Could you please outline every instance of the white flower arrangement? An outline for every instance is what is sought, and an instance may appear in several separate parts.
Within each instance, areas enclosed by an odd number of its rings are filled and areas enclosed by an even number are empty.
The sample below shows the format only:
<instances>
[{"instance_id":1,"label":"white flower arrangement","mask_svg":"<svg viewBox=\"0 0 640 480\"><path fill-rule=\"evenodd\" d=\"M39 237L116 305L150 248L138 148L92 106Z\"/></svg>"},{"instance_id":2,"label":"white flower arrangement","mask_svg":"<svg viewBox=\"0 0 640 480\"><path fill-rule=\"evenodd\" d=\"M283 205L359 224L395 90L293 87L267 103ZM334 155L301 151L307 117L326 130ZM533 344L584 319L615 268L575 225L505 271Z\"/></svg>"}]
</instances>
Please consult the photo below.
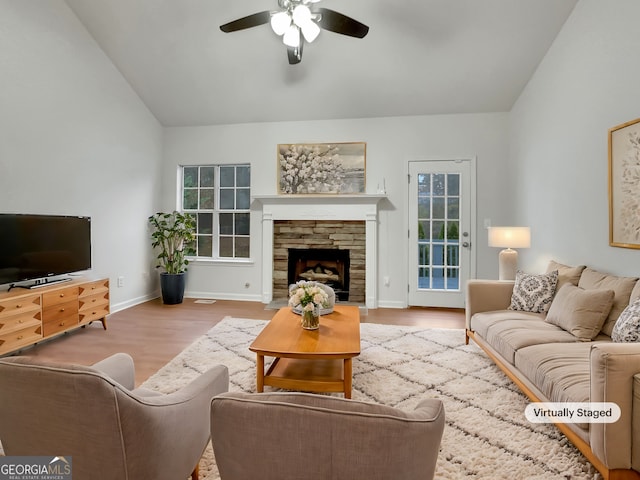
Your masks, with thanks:
<instances>
[{"instance_id":1,"label":"white flower arrangement","mask_svg":"<svg viewBox=\"0 0 640 480\"><path fill-rule=\"evenodd\" d=\"M294 307L301 306L303 311L311 312L318 308L327 307L329 298L327 292L315 282L303 281L299 281L291 287L289 292L290 296L289 301L289 306Z\"/></svg>"}]
</instances>

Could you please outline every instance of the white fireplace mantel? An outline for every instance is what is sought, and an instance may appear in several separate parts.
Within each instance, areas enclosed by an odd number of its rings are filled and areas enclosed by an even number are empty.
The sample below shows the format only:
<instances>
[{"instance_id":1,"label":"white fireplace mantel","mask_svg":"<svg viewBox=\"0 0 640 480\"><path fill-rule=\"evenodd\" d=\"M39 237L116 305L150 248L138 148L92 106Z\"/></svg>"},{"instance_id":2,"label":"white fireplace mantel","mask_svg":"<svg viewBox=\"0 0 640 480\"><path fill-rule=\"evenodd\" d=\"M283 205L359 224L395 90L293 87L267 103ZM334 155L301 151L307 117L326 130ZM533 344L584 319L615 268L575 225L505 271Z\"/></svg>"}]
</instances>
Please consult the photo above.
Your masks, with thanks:
<instances>
[{"instance_id":1,"label":"white fireplace mantel","mask_svg":"<svg viewBox=\"0 0 640 480\"><path fill-rule=\"evenodd\" d=\"M378 205L379 201L387 197L383 194L359 194L355 195L261 195L253 196L253 201L262 205L262 268L262 295L264 303L269 303L273 298L273 222L279 220L320 220L365 221L366 229L366 267L365 292L366 304L367 308L377 308L377 241Z\"/></svg>"}]
</instances>

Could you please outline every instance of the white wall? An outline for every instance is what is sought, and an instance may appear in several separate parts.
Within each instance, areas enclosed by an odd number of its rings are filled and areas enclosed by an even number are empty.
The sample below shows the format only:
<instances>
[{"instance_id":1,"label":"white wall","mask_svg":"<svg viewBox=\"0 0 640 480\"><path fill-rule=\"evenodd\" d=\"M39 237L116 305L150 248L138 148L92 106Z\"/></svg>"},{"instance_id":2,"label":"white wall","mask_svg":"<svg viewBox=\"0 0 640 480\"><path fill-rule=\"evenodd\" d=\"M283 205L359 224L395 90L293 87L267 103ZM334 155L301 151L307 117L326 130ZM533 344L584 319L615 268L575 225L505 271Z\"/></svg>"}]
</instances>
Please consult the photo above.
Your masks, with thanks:
<instances>
[{"instance_id":1,"label":"white wall","mask_svg":"<svg viewBox=\"0 0 640 480\"><path fill-rule=\"evenodd\" d=\"M404 117L303 122L293 122L174 128L165 128L164 210L176 208L176 174L178 165L216 163L250 163L252 168L252 195L276 194L276 146L280 143L330 142L362 141L367 143L366 173L367 193L375 193L379 182L385 179L388 198L381 206L379 229L379 275L391 278L389 287L378 282L380 306L401 307L406 305L407 265L407 161L423 159L448 159L477 157L477 204L478 232L473 241L477 249L477 275L481 277L497 276L497 251L488 248L482 219L491 218L495 226L509 217L509 199L501 186L508 155L508 114L490 114ZM252 217L252 263L239 265L221 263L206 265L190 265L187 295L219 298L246 298L258 301L261 297L261 225L257 210Z\"/></svg>"},{"instance_id":2,"label":"white wall","mask_svg":"<svg viewBox=\"0 0 640 480\"><path fill-rule=\"evenodd\" d=\"M155 276L150 276L150 243L145 219L157 208L161 172L162 128L62 0L0 0L0 162L0 212L87 215L92 217L93 271L111 278L113 310L146 298L154 287ZM125 276L125 287L117 288L115 278Z\"/></svg>"},{"instance_id":3,"label":"white wall","mask_svg":"<svg viewBox=\"0 0 640 480\"><path fill-rule=\"evenodd\" d=\"M532 226L532 249L521 252L521 266L531 271L542 271L551 257L567 264L584 264L616 274L634 276L640 275L640 251L610 247L608 243L608 167L607 134L609 128L640 117L640 63L637 56L640 51L640 3L636 0L616 0L612 2L597 0L580 0L554 43L511 112L511 133L510 166L513 183L512 195L515 203L513 221Z\"/></svg>"}]
</instances>

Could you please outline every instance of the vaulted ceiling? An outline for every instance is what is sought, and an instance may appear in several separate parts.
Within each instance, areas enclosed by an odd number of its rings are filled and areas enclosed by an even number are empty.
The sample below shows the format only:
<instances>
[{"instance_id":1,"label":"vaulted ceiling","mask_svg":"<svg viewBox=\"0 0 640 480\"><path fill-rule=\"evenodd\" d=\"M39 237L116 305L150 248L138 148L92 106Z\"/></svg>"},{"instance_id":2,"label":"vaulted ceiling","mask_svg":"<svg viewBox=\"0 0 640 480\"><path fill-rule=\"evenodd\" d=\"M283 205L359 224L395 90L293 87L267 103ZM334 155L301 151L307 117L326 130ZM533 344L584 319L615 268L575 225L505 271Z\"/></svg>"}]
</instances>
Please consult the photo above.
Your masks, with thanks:
<instances>
[{"instance_id":1,"label":"vaulted ceiling","mask_svg":"<svg viewBox=\"0 0 640 480\"><path fill-rule=\"evenodd\" d=\"M277 0L65 0L155 116L164 126L184 126L257 122L509 111L569 16L578 0L323 0L318 5L352 17L371 27L365 39L356 39L323 30L314 43L305 46L301 64L289 66L285 47L268 24L234 33L221 33L219 25L256 12L278 9Z\"/></svg>"}]
</instances>

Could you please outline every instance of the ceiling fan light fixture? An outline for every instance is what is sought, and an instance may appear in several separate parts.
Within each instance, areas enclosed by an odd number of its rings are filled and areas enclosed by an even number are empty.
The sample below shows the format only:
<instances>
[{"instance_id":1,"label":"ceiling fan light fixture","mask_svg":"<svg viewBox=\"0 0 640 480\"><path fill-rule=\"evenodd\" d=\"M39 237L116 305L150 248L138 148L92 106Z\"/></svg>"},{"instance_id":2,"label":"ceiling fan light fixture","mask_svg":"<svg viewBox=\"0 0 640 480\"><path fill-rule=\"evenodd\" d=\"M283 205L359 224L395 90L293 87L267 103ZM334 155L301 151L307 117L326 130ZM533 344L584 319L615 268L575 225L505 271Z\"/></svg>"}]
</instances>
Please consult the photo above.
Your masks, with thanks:
<instances>
[{"instance_id":1,"label":"ceiling fan light fixture","mask_svg":"<svg viewBox=\"0 0 640 480\"><path fill-rule=\"evenodd\" d=\"M302 33L306 41L309 43L313 42L316 39L320 32L320 27L315 23L310 21L301 27Z\"/></svg>"},{"instance_id":2,"label":"ceiling fan light fixture","mask_svg":"<svg viewBox=\"0 0 640 480\"><path fill-rule=\"evenodd\" d=\"M289 47L296 48L300 45L300 29L296 26L292 24L285 33L283 37L283 43Z\"/></svg>"},{"instance_id":3,"label":"ceiling fan light fixture","mask_svg":"<svg viewBox=\"0 0 640 480\"><path fill-rule=\"evenodd\" d=\"M280 36L284 35L291 26L292 20L288 13L283 11L284 12L279 12L271 16L270 24L273 30L276 34Z\"/></svg>"},{"instance_id":4,"label":"ceiling fan light fixture","mask_svg":"<svg viewBox=\"0 0 640 480\"><path fill-rule=\"evenodd\" d=\"M368 26L341 13L325 8L316 8L315 4L321 0L277 0L281 11L261 11L232 21L219 26L223 33L229 33L263 25L269 23L274 33L282 37L283 42L287 47L287 53L289 64L297 64L301 62L304 43L312 43L318 36L321 30L326 30L346 36L358 38L364 38L370 30Z\"/></svg>"},{"instance_id":5,"label":"ceiling fan light fixture","mask_svg":"<svg viewBox=\"0 0 640 480\"><path fill-rule=\"evenodd\" d=\"M293 10L292 15L294 23L298 26L301 27L310 22L311 22L311 10L305 5L300 4L296 6Z\"/></svg>"}]
</instances>

